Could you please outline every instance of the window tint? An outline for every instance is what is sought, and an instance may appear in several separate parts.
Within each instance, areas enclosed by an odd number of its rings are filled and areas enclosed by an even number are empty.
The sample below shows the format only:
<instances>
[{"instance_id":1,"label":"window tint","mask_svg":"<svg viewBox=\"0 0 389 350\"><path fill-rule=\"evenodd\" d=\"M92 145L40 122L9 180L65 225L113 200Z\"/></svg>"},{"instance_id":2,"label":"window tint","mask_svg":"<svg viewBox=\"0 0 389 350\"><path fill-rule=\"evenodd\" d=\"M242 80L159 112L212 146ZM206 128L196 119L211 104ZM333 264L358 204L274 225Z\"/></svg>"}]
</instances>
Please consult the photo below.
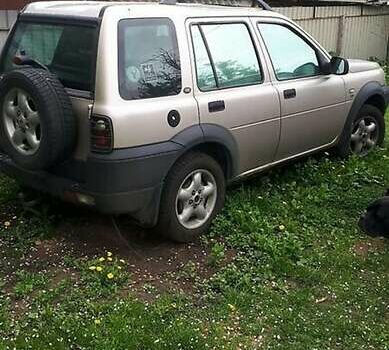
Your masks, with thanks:
<instances>
[{"instance_id":1,"label":"window tint","mask_svg":"<svg viewBox=\"0 0 389 350\"><path fill-rule=\"evenodd\" d=\"M96 28L83 26L67 25L39 24L30 22L20 22L17 26L16 30L4 59L3 66L4 72L18 67L11 62L15 55L24 55L46 65L50 71L56 74L65 87L89 91L92 91L93 75L93 71L97 41Z\"/></svg>"},{"instance_id":2,"label":"window tint","mask_svg":"<svg viewBox=\"0 0 389 350\"><path fill-rule=\"evenodd\" d=\"M202 40L199 30L195 26L192 32L193 37L199 88L211 89L215 83L218 88L222 88L256 84L262 81L261 71L259 65L258 60L248 28L244 24L238 23L233 24L206 24L198 26L204 35L205 43ZM210 65L213 64L217 77L212 79L213 72ZM204 44L208 45L210 57L208 57Z\"/></svg>"},{"instance_id":3,"label":"window tint","mask_svg":"<svg viewBox=\"0 0 389 350\"><path fill-rule=\"evenodd\" d=\"M282 25L266 23L260 23L258 26L271 58L277 79L284 80L312 76L320 74L319 65L315 50L303 39L290 29Z\"/></svg>"},{"instance_id":4,"label":"window tint","mask_svg":"<svg viewBox=\"0 0 389 350\"><path fill-rule=\"evenodd\" d=\"M171 21L167 19L128 19L119 22L119 81L120 93L123 98L128 100L149 98L166 96L179 94L181 90L181 69L176 35L174 27Z\"/></svg>"}]
</instances>

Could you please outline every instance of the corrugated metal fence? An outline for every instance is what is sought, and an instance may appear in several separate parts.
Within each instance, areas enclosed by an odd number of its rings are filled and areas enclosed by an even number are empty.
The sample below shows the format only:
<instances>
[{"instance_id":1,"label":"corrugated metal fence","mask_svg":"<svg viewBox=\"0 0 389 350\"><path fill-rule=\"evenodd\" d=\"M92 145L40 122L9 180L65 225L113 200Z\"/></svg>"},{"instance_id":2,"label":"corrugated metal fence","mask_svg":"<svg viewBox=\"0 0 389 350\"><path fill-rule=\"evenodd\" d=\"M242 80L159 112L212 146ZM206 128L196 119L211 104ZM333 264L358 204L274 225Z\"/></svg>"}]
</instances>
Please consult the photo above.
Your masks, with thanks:
<instances>
[{"instance_id":1,"label":"corrugated metal fence","mask_svg":"<svg viewBox=\"0 0 389 350\"><path fill-rule=\"evenodd\" d=\"M292 7L276 8L276 10L295 20L301 26L320 42L328 51L333 52L341 56L366 59L374 57L382 61L388 60L389 30L389 6L374 7L370 6L328 6L324 7Z\"/></svg>"},{"instance_id":2,"label":"corrugated metal fence","mask_svg":"<svg viewBox=\"0 0 389 350\"><path fill-rule=\"evenodd\" d=\"M316 38L328 51L336 53L341 56L367 59L373 57L383 61L388 60L389 30L389 6L366 6L357 5L353 6L333 6L311 7L287 7L273 8L277 11L293 19ZM0 48L2 47L9 29L12 25L17 15L17 11L0 11ZM218 4L229 4L239 6L245 5L250 7L252 2L248 0L239 1L231 0L198 0L189 2L198 2Z\"/></svg>"},{"instance_id":3,"label":"corrugated metal fence","mask_svg":"<svg viewBox=\"0 0 389 350\"><path fill-rule=\"evenodd\" d=\"M17 11L5 10L0 10L0 51L6 39L9 30L13 24L16 19L17 15Z\"/></svg>"}]
</instances>

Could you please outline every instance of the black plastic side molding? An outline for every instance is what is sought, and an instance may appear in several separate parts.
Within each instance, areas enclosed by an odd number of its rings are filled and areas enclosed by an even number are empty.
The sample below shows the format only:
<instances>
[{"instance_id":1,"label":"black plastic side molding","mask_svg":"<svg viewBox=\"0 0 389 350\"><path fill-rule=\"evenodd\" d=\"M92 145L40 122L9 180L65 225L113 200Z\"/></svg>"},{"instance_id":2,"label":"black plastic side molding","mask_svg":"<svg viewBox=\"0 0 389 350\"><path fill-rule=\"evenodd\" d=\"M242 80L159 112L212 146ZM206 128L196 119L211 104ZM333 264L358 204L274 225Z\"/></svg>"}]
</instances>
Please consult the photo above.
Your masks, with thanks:
<instances>
[{"instance_id":1,"label":"black plastic side molding","mask_svg":"<svg viewBox=\"0 0 389 350\"><path fill-rule=\"evenodd\" d=\"M354 99L351 109L348 116L348 121L349 119L353 120L353 118L370 97L377 95L381 96L384 104L385 104L385 99L384 88L377 82L369 82L362 87Z\"/></svg>"},{"instance_id":2,"label":"black plastic side molding","mask_svg":"<svg viewBox=\"0 0 389 350\"><path fill-rule=\"evenodd\" d=\"M223 146L228 153L228 158L230 162L229 167L230 170L228 175L229 179L235 177L238 173L239 157L238 146L233 136L229 130L216 124L205 123L200 125L194 125L184 130L172 138L171 141L184 147L183 152L190 150L190 149L205 143L214 143Z\"/></svg>"}]
</instances>

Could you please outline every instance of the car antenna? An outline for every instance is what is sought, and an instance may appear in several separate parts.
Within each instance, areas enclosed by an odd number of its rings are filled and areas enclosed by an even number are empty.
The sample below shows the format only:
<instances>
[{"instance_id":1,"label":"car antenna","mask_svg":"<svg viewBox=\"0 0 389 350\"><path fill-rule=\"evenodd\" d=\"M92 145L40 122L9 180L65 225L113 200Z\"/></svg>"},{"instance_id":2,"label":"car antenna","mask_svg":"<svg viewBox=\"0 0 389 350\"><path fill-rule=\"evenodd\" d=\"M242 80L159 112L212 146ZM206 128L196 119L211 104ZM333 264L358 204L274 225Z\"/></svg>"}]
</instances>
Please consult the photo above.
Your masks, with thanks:
<instances>
[{"instance_id":1,"label":"car antenna","mask_svg":"<svg viewBox=\"0 0 389 350\"><path fill-rule=\"evenodd\" d=\"M171 5L175 5L177 4L177 0L160 0L159 2L160 4Z\"/></svg>"},{"instance_id":2,"label":"car antenna","mask_svg":"<svg viewBox=\"0 0 389 350\"><path fill-rule=\"evenodd\" d=\"M262 7L263 10L272 11L273 11L271 6L266 3L265 1L261 0L253 0L252 2L252 6L258 5L258 6Z\"/></svg>"}]
</instances>

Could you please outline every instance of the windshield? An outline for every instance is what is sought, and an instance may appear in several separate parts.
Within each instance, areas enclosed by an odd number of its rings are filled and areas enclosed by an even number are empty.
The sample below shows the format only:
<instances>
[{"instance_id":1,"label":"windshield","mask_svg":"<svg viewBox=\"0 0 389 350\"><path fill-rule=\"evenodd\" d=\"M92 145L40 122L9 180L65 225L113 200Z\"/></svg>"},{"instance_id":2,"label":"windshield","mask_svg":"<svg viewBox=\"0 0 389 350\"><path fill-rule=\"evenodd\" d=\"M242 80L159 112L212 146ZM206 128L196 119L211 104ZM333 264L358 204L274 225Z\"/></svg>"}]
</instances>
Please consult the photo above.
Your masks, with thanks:
<instances>
[{"instance_id":1,"label":"windshield","mask_svg":"<svg viewBox=\"0 0 389 350\"><path fill-rule=\"evenodd\" d=\"M20 21L17 25L16 29L3 57L2 68L3 73L18 67L12 61L15 55L23 55L35 60L47 66L52 73L56 74L65 87L75 89L89 91L93 91L94 70L96 55L97 33L97 28L92 26L60 24L46 24Z\"/></svg>"}]
</instances>

